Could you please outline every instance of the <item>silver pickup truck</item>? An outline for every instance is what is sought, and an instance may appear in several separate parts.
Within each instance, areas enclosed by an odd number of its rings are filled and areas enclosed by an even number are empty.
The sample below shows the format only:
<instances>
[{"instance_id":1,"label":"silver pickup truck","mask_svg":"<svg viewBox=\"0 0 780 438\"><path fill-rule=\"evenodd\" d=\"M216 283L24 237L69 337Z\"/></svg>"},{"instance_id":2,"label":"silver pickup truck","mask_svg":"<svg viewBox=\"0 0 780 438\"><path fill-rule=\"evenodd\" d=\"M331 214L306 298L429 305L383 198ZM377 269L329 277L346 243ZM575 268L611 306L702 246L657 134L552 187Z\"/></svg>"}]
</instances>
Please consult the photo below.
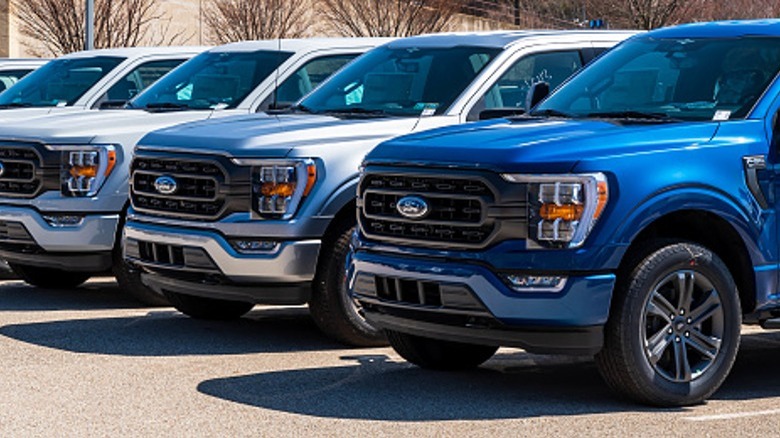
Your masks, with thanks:
<instances>
[{"instance_id":1,"label":"silver pickup truck","mask_svg":"<svg viewBox=\"0 0 780 438\"><path fill-rule=\"evenodd\" d=\"M411 132L523 111L530 86L542 80L555 87L604 50L633 34L629 32L548 31L426 35L397 40L371 51L338 73L287 112L270 117L254 115L187 124L154 132L142 139L131 167L131 209L126 226L125 255L128 262L144 269L143 282L166 295L179 311L200 318L237 318L250 310L254 304L308 304L313 317L323 331L339 341L354 345L376 345L386 342L380 332L366 323L344 285L351 238L356 221L355 200L360 164L366 153L383 140Z\"/></svg>"},{"instance_id":2,"label":"silver pickup truck","mask_svg":"<svg viewBox=\"0 0 780 438\"><path fill-rule=\"evenodd\" d=\"M0 126L0 255L23 280L37 286L75 287L93 275L112 269L124 290L147 304L163 304L165 299L141 285L137 274L127 269L121 259L121 234L128 202L129 164L137 141L150 131L184 122L260 111L293 103L349 61L388 39L342 39L252 41L230 44L211 49L185 63L132 100L126 108L53 115Z\"/></svg>"}]
</instances>

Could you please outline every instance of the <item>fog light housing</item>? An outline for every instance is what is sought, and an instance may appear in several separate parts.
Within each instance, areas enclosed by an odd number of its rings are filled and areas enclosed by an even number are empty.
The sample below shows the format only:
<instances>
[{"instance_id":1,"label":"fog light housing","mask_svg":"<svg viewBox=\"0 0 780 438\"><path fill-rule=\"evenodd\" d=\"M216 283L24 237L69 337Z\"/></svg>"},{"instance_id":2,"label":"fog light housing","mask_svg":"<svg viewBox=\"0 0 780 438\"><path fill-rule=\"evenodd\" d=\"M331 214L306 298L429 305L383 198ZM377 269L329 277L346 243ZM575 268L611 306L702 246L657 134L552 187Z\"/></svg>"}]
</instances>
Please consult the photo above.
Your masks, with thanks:
<instances>
[{"instance_id":1,"label":"fog light housing","mask_svg":"<svg viewBox=\"0 0 780 438\"><path fill-rule=\"evenodd\" d=\"M43 219L52 227L58 228L69 227L75 227L80 226L83 222L85 216L73 215L42 215Z\"/></svg>"},{"instance_id":2,"label":"fog light housing","mask_svg":"<svg viewBox=\"0 0 780 438\"><path fill-rule=\"evenodd\" d=\"M511 274L504 274L502 276L512 290L519 292L561 292L566 285L567 277L563 276Z\"/></svg>"},{"instance_id":3,"label":"fog light housing","mask_svg":"<svg viewBox=\"0 0 780 438\"><path fill-rule=\"evenodd\" d=\"M279 246L279 242L267 240L241 239L235 239L230 241L232 247L237 251L241 253L250 253L271 252L276 250Z\"/></svg>"}]
</instances>

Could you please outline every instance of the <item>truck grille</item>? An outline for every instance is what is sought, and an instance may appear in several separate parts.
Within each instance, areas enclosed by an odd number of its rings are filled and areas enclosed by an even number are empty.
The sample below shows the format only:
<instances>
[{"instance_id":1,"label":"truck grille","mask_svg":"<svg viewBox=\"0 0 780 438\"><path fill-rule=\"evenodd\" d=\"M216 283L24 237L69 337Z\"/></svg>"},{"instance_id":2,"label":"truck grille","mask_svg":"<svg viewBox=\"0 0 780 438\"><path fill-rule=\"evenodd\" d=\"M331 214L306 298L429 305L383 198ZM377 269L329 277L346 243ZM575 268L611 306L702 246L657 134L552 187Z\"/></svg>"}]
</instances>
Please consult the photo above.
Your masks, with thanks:
<instances>
[{"instance_id":1,"label":"truck grille","mask_svg":"<svg viewBox=\"0 0 780 438\"><path fill-rule=\"evenodd\" d=\"M527 201L525 195L525 186L516 183L505 197L502 191L506 183L496 175L479 172L462 172L445 175L436 174L428 175L413 170L407 173L393 169L386 171L369 168L361 181L359 191L359 220L362 232L371 238L405 244L475 248L486 246L501 236L502 226L498 218L508 219L507 236L510 229L517 232L516 237L523 238L526 234ZM427 210L418 218L403 214L398 206L403 198L416 198L423 201Z\"/></svg>"},{"instance_id":2,"label":"truck grille","mask_svg":"<svg viewBox=\"0 0 780 438\"><path fill-rule=\"evenodd\" d=\"M231 200L229 195L232 181L226 167L231 166L230 161L218 162L217 158L204 159L189 157L136 157L131 167L131 198L134 208L141 212L158 215L189 219L215 220L230 212ZM175 189L168 191L159 189L156 183L166 176L169 184L173 182ZM248 189L246 189L246 200L248 204ZM247 206L243 211L249 211Z\"/></svg>"},{"instance_id":3,"label":"truck grille","mask_svg":"<svg viewBox=\"0 0 780 438\"><path fill-rule=\"evenodd\" d=\"M42 185L42 179L38 177L36 170L41 167L41 160L37 153L31 148L4 148L0 147L0 163L2 170L0 173L0 196L17 197L33 197L38 193Z\"/></svg>"}]
</instances>

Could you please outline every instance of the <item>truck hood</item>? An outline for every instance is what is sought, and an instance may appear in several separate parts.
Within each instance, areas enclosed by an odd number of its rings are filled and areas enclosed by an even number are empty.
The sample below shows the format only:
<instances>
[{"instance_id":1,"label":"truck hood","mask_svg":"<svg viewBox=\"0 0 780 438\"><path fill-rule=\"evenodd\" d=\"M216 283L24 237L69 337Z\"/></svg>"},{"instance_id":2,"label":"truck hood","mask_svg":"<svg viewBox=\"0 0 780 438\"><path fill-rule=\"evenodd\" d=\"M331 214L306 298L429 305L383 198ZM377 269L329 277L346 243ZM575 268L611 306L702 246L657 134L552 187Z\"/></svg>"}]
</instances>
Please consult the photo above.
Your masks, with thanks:
<instances>
[{"instance_id":1,"label":"truck hood","mask_svg":"<svg viewBox=\"0 0 780 438\"><path fill-rule=\"evenodd\" d=\"M151 113L141 110L118 109L114 110L86 111L62 113L41 116L6 124L0 123L0 139L28 141L41 141L53 144L82 144L106 142L110 143L131 134L139 135L161 128L186 122L205 119L211 115L213 111L183 111Z\"/></svg>"},{"instance_id":2,"label":"truck hood","mask_svg":"<svg viewBox=\"0 0 780 438\"><path fill-rule=\"evenodd\" d=\"M66 112L85 111L84 108L65 107L61 108L51 107L35 107L33 108L12 108L0 109L0 126L7 126L12 123L14 124L20 121L24 121L38 117L45 116L53 113L62 111Z\"/></svg>"},{"instance_id":3,"label":"truck hood","mask_svg":"<svg viewBox=\"0 0 780 438\"><path fill-rule=\"evenodd\" d=\"M319 115L297 114L270 116L259 114L253 114L180 125L151 133L138 142L142 147L202 151L209 153L219 153L239 158L280 158L288 156L294 148L297 156L320 156L329 149L338 146L344 147L353 144L377 143L393 137L411 132L418 122L418 118L369 118L343 119L335 117Z\"/></svg>"},{"instance_id":4,"label":"truck hood","mask_svg":"<svg viewBox=\"0 0 780 438\"><path fill-rule=\"evenodd\" d=\"M579 161L637 154L644 154L664 149L684 148L709 142L717 131L718 123L711 122L681 123L621 123L617 121L593 120L546 119L542 120L500 120L442 128L397 138L380 145L367 155L366 162L370 164L393 164L417 166L438 166L484 168L499 171L556 172L570 172Z\"/></svg>"}]
</instances>

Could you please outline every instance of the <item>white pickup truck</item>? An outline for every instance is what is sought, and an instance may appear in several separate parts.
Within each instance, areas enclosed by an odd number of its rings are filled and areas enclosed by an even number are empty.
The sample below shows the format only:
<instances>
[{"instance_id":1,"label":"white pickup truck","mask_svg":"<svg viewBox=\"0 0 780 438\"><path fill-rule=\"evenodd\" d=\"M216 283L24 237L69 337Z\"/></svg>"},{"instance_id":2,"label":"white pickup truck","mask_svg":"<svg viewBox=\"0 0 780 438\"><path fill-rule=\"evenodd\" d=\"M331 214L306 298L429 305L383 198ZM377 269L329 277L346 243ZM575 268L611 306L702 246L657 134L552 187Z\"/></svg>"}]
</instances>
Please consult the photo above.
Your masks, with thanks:
<instances>
[{"instance_id":1,"label":"white pickup truck","mask_svg":"<svg viewBox=\"0 0 780 438\"><path fill-rule=\"evenodd\" d=\"M543 81L555 88L596 56L634 33L591 31L508 32L426 35L396 40L374 50L349 65L284 114L273 117L245 116L187 124L153 132L140 141L131 170L131 209L125 229L126 259L145 270L142 281L165 294L178 310L197 318L238 318L257 304L308 304L315 322L333 338L352 345L374 345L385 342L380 332L367 323L349 295L345 281L350 239L356 222L355 203L360 164L366 153L382 141L407 133L524 111L531 84Z\"/></svg>"},{"instance_id":2,"label":"white pickup truck","mask_svg":"<svg viewBox=\"0 0 780 438\"><path fill-rule=\"evenodd\" d=\"M9 87L0 95L0 124L8 124L13 121L20 121L48 114L99 109L112 106L120 106L151 84L183 62L203 51L207 47L138 47L95 50L72 53L47 62L31 73Z\"/></svg>"},{"instance_id":3,"label":"white pickup truck","mask_svg":"<svg viewBox=\"0 0 780 438\"><path fill-rule=\"evenodd\" d=\"M128 204L129 164L137 141L150 131L180 123L230 115L253 113L294 103L334 72L364 52L390 39L323 38L304 40L252 41L229 44L211 49L185 63L132 100L126 108L53 115L21 123L0 125L0 207L0 254L23 280L37 286L75 287L93 275L112 269L124 290L146 304L163 304L164 298L143 286L135 273L125 268L121 258L120 238Z\"/></svg>"}]
</instances>

